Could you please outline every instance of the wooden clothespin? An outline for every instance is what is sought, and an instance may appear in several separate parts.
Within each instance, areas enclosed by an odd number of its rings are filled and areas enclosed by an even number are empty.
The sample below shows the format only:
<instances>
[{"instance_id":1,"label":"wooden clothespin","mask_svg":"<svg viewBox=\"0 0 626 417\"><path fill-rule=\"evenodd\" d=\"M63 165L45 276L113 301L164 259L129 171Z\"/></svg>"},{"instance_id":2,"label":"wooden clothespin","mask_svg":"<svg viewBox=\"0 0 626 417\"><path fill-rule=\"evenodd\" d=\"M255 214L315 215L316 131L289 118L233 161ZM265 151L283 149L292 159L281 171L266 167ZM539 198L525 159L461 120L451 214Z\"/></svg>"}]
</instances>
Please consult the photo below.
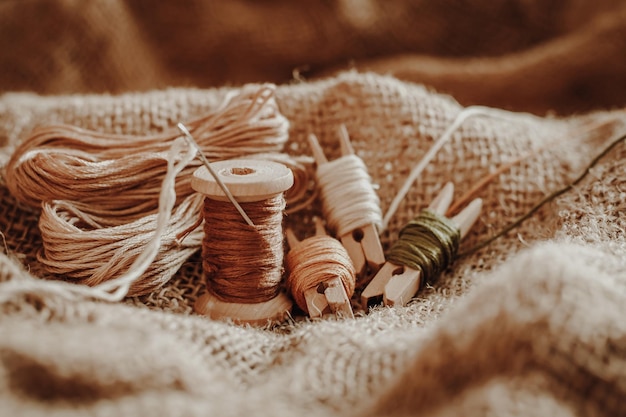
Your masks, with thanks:
<instances>
[{"instance_id":1,"label":"wooden clothespin","mask_svg":"<svg viewBox=\"0 0 626 417\"><path fill-rule=\"evenodd\" d=\"M420 287L421 277L421 272L402 265L397 265L388 261L383 266L362 293L361 298L362 305L365 309L369 305L379 302L381 298L386 306L404 305L415 295ZM459 228L461 239L466 235L479 216L482 206L482 199L475 199L463 210L450 220ZM443 216L451 204L455 186L449 181L429 206L428 210Z\"/></svg>"},{"instance_id":2,"label":"wooden clothespin","mask_svg":"<svg viewBox=\"0 0 626 417\"><path fill-rule=\"evenodd\" d=\"M361 277L365 275L367 271L366 267L369 266L371 271L377 271L385 261L384 253L380 241L377 229L374 224L368 224L338 236L338 237L347 251L354 265L357 276ZM355 154L345 125L341 125L339 130L340 148L342 157ZM309 137L309 143L315 160L318 166L329 163L315 135L311 134Z\"/></svg>"},{"instance_id":3,"label":"wooden clothespin","mask_svg":"<svg viewBox=\"0 0 626 417\"><path fill-rule=\"evenodd\" d=\"M349 295L347 293L340 277L336 276L331 276L326 279L315 286L304 291L304 298L306 302L306 310L311 318L320 318L326 314L334 314L339 317L343 317L354 318ZM301 246L307 244L309 238L299 241L291 229L287 229L286 234L290 249L292 251ZM327 236L324 226L319 218L315 218L316 232L315 236ZM333 237L328 236L328 239L336 242ZM288 279L294 279L293 276Z\"/></svg>"}]
</instances>

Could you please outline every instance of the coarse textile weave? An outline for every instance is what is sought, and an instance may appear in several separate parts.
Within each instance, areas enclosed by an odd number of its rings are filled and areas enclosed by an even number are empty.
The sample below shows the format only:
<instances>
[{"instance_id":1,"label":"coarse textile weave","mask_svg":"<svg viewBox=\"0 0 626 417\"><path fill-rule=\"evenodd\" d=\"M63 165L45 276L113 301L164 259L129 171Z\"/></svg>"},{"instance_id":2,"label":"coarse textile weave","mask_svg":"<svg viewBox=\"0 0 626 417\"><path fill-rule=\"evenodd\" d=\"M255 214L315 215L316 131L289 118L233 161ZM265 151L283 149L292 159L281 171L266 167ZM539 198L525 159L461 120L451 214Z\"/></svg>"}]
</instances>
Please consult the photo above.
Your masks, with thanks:
<instances>
[{"instance_id":1,"label":"coarse textile weave","mask_svg":"<svg viewBox=\"0 0 626 417\"><path fill-rule=\"evenodd\" d=\"M626 271L625 165L626 146L620 146L598 165L584 184L555 201L514 232L458 263L433 286L425 289L407 308L378 309L353 321L296 321L271 331L213 322L191 315L191 305L203 287L198 261L193 259L162 290L119 306L92 302L70 303L36 293L2 303L2 397L9 410L43 414L100 413L203 414L210 410L228 415L274 415L286 411L327 414L372 411L383 413L419 411L426 415L502 413L517 415L531 409L562 416L588 409L614 416L625 412L626 379ZM622 111L562 119L545 119L514 115L510 121L470 118L415 184L383 238L386 247L402 225L430 201L445 181L454 181L459 195L497 165L550 141L565 141L501 175L480 194L485 202L483 213L463 246L468 247L508 224L553 190L574 178L611 133L626 129ZM309 132L316 132L332 158L337 156L336 129L343 122L378 185L384 211L410 168L462 109L453 100L392 78L348 73L325 81L277 88L279 107L291 122L290 153L309 153L304 141ZM2 100L2 126L10 148L36 123L61 121L91 128L145 131L213 108L224 90L169 90L142 94L45 98L28 95L8 95ZM35 252L39 249L36 211L21 206L2 188L2 229L8 251L2 258L2 281L20 280L38 274ZM580 139L584 126L596 120L616 120L612 125ZM306 234L308 213L288 217L286 222Z\"/></svg>"},{"instance_id":2,"label":"coarse textile weave","mask_svg":"<svg viewBox=\"0 0 626 417\"><path fill-rule=\"evenodd\" d=\"M211 321L193 314L192 304L204 289L198 255L193 256L169 283L156 292L117 304L89 301L67 302L63 297L37 292L45 272L35 258L41 247L37 208L24 206L0 183L0 415L48 416L117 415L190 416L362 415L483 416L491 415L626 416L626 163L626 144L620 144L597 164L583 182L539 211L520 227L470 256L459 259L433 286L425 287L407 307L359 311L355 320L307 321L297 317L274 329L258 329ZM381 238L386 249L396 238L401 227L429 203L446 181L455 182L457 198L493 170L532 150L536 154L500 174L477 194L485 201L481 217L460 247L465 250L505 227L550 193L576 179L592 158L614 138L626 132L626 108L607 109L606 95L601 88L588 105L598 110L561 117L514 114L504 118L474 117L464 123L415 183ZM330 159L339 156L337 128L345 123L357 153L364 159L376 185L384 212L414 165L464 108L452 96L436 93L429 87L387 75L351 71L308 82L280 82L276 91L278 106L290 123L290 138L284 152L294 155L308 155L307 135L315 132ZM116 94L62 94L90 90L74 78L42 77L40 92L58 94L51 96L12 92L0 97L0 166L5 166L16 146L26 139L35 126L61 122L101 131L140 134L161 131L217 108L226 93L238 87L182 88L159 61L154 59L155 74L145 73L145 91ZM313 233L312 214L319 213L316 206L285 218L299 235ZM524 84L520 81L515 109L542 110L540 96L524 97ZM121 68L113 91L128 91L134 72ZM558 94L560 110L582 109L564 87ZM22 297L5 297L11 285L32 285ZM2 87L6 91L24 89L23 85L5 76ZM585 68L602 64L615 70L619 57L609 54L613 62L587 62ZM58 1L53 10L67 10L82 2ZM530 47L512 35L514 41L505 50ZM492 61L494 73L514 70ZM107 76L91 75L103 82L97 93L107 89ZM115 43L108 53L123 52L124 43ZM126 10L139 2L113 3ZM597 2L598 11L613 3ZM611 45L624 45L624 35ZM590 71L589 81L602 76Z\"/></svg>"}]
</instances>

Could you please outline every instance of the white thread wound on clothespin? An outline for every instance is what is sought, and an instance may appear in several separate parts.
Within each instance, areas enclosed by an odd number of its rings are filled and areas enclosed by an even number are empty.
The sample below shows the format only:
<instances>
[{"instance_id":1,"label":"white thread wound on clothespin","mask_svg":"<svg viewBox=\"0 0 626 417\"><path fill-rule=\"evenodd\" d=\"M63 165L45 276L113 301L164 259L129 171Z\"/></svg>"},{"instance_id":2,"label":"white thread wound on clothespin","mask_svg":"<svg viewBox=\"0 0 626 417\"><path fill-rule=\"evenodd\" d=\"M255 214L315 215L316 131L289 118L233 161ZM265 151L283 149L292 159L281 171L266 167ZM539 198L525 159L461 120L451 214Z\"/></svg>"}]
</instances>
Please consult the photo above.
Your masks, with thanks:
<instances>
[{"instance_id":1,"label":"white thread wound on clothespin","mask_svg":"<svg viewBox=\"0 0 626 417\"><path fill-rule=\"evenodd\" d=\"M328 223L329 228L335 232L337 236L342 236L354 230L373 223L379 230L382 224L382 213L379 198L372 186L371 178L362 159L355 155L345 155L338 159L319 165L317 169L317 177L320 187L325 217Z\"/></svg>"}]
</instances>

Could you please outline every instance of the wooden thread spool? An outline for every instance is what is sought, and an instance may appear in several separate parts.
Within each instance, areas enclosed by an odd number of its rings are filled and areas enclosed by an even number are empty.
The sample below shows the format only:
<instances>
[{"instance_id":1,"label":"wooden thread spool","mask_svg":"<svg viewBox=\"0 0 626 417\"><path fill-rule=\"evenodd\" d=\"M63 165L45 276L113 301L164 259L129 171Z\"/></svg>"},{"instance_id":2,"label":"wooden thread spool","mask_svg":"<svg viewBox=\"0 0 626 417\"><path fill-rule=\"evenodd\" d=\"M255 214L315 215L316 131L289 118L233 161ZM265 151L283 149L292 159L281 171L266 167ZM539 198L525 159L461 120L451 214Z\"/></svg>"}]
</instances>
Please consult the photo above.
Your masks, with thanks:
<instances>
[{"instance_id":1,"label":"wooden thread spool","mask_svg":"<svg viewBox=\"0 0 626 417\"><path fill-rule=\"evenodd\" d=\"M283 321L292 308L292 301L279 289L283 268L283 254L282 209L277 217L269 219L262 209L263 205L282 204L279 208L285 208L283 192L289 189L294 183L292 171L282 164L268 161L239 159L221 161L210 164L213 170L251 219L255 226L248 225L230 202L206 167L201 167L193 173L191 184L194 190L205 195L204 222L205 234L202 251L204 276L207 282L207 292L195 302L195 311L213 319L230 320L238 324L263 325ZM263 250L271 250L269 259L264 259ZM257 263L256 268L243 265L246 258L248 263ZM222 241L215 242L211 239L222 236Z\"/></svg>"},{"instance_id":2,"label":"wooden thread spool","mask_svg":"<svg viewBox=\"0 0 626 417\"><path fill-rule=\"evenodd\" d=\"M330 313L334 314L338 317L345 317L354 318L350 298L354 293L356 281L356 272L348 253L338 240L326 235L324 227L320 220L316 218L316 234L299 242L290 229L286 232L290 250L286 258L286 267L288 274L286 284L287 288L300 308L312 318L318 318Z\"/></svg>"}]
</instances>

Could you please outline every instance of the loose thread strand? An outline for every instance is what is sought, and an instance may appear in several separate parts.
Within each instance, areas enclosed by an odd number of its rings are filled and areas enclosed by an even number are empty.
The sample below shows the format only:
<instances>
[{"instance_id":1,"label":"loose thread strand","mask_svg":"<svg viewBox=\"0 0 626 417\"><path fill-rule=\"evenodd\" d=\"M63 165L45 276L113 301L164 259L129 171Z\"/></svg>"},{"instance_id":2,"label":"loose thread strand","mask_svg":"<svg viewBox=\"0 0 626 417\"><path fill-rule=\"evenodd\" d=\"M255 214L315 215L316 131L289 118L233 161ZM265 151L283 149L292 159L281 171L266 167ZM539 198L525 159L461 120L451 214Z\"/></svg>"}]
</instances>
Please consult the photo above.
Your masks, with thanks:
<instances>
[{"instance_id":1,"label":"loose thread strand","mask_svg":"<svg viewBox=\"0 0 626 417\"><path fill-rule=\"evenodd\" d=\"M583 173L577 177L574 181L562 188L552 193L547 196L534 206L526 213L491 237L481 242L467 250L459 253L458 257L463 257L468 256L474 253L488 245L497 239L503 236L520 225L538 211L542 207L546 204L554 200L574 187L584 179L589 173L592 168L617 145L626 139L626 135L621 135L609 145L589 163Z\"/></svg>"},{"instance_id":2,"label":"loose thread strand","mask_svg":"<svg viewBox=\"0 0 626 417\"><path fill-rule=\"evenodd\" d=\"M501 165L495 170L489 173L482 178L463 195L453 202L446 213L447 218L458 212L459 208L465 205L477 194L491 182L495 180L498 176L524 161L538 155L542 152L550 149L564 142L567 137L553 141L548 144L528 152L519 157ZM590 126L586 126L581 133L576 136L580 137L590 132L611 126L615 124L615 120L611 120L607 121L603 120Z\"/></svg>"},{"instance_id":3,"label":"loose thread strand","mask_svg":"<svg viewBox=\"0 0 626 417\"><path fill-rule=\"evenodd\" d=\"M465 205L480 191L488 184L500 175L519 163L527 159L529 159L537 155L541 152L557 144L559 142L554 142L549 145L526 153L520 157L501 165L495 170L485 176L476 183L464 194L452 204L446 212L446 216L451 216L461 207Z\"/></svg>"},{"instance_id":4,"label":"loose thread strand","mask_svg":"<svg viewBox=\"0 0 626 417\"><path fill-rule=\"evenodd\" d=\"M487 116L495 118L499 118L507 121L511 121L512 116L525 117L536 117L530 114L509 112L505 110L495 109L482 106L469 106L460 111L452 123L437 140L413 169L392 201L382 221L382 228L378 231L381 233L387 229L390 221L393 217L415 181L435 156L438 151L450 140L452 136L462 125L468 119L477 116Z\"/></svg>"},{"instance_id":5,"label":"loose thread strand","mask_svg":"<svg viewBox=\"0 0 626 417\"><path fill-rule=\"evenodd\" d=\"M132 283L139 279L148 268L158 254L161 243L161 239L169 222L176 200L175 185L176 176L194 159L196 152L194 148L178 138L172 145L168 159L168 166L166 175L163 181L162 189L159 198L159 210L157 215L156 224L153 237L133 263L127 273L115 279L104 282L98 286L98 291L111 293L111 300L118 301L124 298L128 292ZM175 165L173 161L177 156L182 159ZM186 147L186 153L181 156L182 151Z\"/></svg>"}]
</instances>

